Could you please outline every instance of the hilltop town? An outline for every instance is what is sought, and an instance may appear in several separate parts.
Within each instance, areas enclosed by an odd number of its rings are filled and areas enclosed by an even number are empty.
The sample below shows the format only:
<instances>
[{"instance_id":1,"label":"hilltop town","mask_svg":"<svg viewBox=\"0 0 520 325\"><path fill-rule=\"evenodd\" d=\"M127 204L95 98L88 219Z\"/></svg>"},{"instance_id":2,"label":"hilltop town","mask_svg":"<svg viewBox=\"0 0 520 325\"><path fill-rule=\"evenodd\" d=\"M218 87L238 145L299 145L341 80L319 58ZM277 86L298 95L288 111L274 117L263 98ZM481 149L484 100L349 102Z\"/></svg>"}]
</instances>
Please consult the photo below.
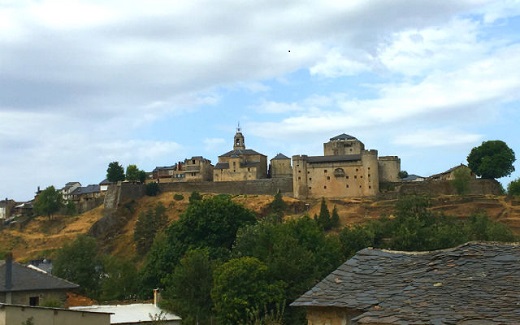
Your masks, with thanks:
<instances>
[{"instance_id":1,"label":"hilltop town","mask_svg":"<svg viewBox=\"0 0 520 325\"><path fill-rule=\"evenodd\" d=\"M231 150L219 156L217 163L213 165L210 160L201 156L194 156L169 166L159 166L147 173L144 184L127 183L114 184L105 179L98 184L83 186L78 182L70 182L60 189L65 201L74 203L78 212L84 212L103 204L109 207L116 207L121 200L143 197L145 184L157 183L162 192L187 192L196 191L210 193L273 195L279 192L286 196L302 200L320 198L338 199L347 198L394 198L400 194L426 194L431 195L456 194L456 189L448 183L454 179L457 170L466 169L471 178L468 182L466 194L501 194L501 187L496 181L479 179L464 165L455 166L447 171L426 177L402 174L400 157L396 156L378 156L378 151L373 149L367 150L363 142L353 136L344 133L333 137L323 144L323 156L294 155L292 159L281 153L270 159L266 155L246 147L245 137L240 128L236 129ZM17 202L7 199L0 201L0 220L6 220L15 216L31 215L33 202Z\"/></svg>"}]
</instances>

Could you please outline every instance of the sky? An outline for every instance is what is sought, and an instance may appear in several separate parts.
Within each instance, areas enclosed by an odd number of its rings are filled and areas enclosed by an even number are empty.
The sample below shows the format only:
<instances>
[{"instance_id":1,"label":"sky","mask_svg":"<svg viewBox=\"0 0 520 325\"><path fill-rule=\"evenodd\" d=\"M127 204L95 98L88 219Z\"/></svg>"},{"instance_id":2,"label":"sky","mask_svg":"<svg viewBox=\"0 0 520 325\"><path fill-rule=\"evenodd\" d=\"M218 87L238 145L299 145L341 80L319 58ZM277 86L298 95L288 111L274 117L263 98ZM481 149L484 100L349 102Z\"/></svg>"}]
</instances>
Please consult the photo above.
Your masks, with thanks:
<instances>
[{"instance_id":1,"label":"sky","mask_svg":"<svg viewBox=\"0 0 520 325\"><path fill-rule=\"evenodd\" d=\"M380 156L395 155L401 157L401 168L411 174L430 176L465 162L470 150L487 140L503 140L520 156L520 0L386 0L254 1L90 0L0 0L0 197L22 201L32 199L38 187L63 187L67 182L78 181L84 186L101 182L111 161L117 161L125 167L132 163L148 172L159 166L169 166L192 156L202 156L216 163L220 155L232 149L234 135L239 124L245 139L246 147L267 155L269 160L280 152L290 157L297 154L323 155L323 143L343 132L357 138L369 149L377 149ZM520 164L514 164L518 171L499 180L505 185L520 176Z\"/></svg>"}]
</instances>

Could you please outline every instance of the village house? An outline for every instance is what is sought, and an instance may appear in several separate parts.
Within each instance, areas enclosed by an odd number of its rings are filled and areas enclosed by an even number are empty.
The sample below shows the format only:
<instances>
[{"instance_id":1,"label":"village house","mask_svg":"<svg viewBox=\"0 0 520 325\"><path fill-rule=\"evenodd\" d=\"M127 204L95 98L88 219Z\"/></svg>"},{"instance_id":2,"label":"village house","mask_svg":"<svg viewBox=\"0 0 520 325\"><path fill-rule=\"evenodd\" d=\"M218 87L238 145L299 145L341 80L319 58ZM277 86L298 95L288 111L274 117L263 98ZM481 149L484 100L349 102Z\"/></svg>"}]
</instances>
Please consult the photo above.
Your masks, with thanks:
<instances>
[{"instance_id":1,"label":"village house","mask_svg":"<svg viewBox=\"0 0 520 325\"><path fill-rule=\"evenodd\" d=\"M217 182L230 181L240 181L262 179L267 178L267 156L266 156L251 149L246 149L245 143L245 139L239 127L234 137L233 150L230 151L218 157L218 162L214 168L213 181Z\"/></svg>"},{"instance_id":2,"label":"village house","mask_svg":"<svg viewBox=\"0 0 520 325\"><path fill-rule=\"evenodd\" d=\"M213 166L210 160L206 159L201 156L195 156L171 166L156 167L152 172L151 181L166 183L173 182L192 182L213 181Z\"/></svg>"},{"instance_id":3,"label":"village house","mask_svg":"<svg viewBox=\"0 0 520 325\"><path fill-rule=\"evenodd\" d=\"M0 303L19 305L39 306L49 303L53 304L58 303L64 305L67 298L67 292L77 289L78 285L36 269L19 264L12 259L12 256L9 252L4 260L0 261Z\"/></svg>"},{"instance_id":4,"label":"village house","mask_svg":"<svg viewBox=\"0 0 520 325\"><path fill-rule=\"evenodd\" d=\"M22 305L4 304L0 303L0 325L8 325L29 324L32 320L32 324L45 325L59 325L63 324L86 325L110 325L110 313L98 313L83 311L76 311L67 309L59 308L39 307Z\"/></svg>"},{"instance_id":5,"label":"village house","mask_svg":"<svg viewBox=\"0 0 520 325\"><path fill-rule=\"evenodd\" d=\"M60 190L62 194L64 200L70 200L72 196L72 193L77 189L81 187L81 183L77 182L69 182Z\"/></svg>"},{"instance_id":6,"label":"village house","mask_svg":"<svg viewBox=\"0 0 520 325\"><path fill-rule=\"evenodd\" d=\"M428 180L435 181L443 180L446 181L452 180L456 178L457 173L462 172L466 172L472 179L476 179L476 175L469 169L469 167L463 164L459 165L451 168L441 173L432 175L428 177Z\"/></svg>"},{"instance_id":7,"label":"village house","mask_svg":"<svg viewBox=\"0 0 520 325\"><path fill-rule=\"evenodd\" d=\"M364 144L354 137L346 134L342 134L330 139L330 141L324 144L324 156L293 155L293 185L294 197L300 199L325 197L330 198L376 196L379 192L379 183L384 182L399 182L400 160L397 156L388 156L378 157L378 150L365 150Z\"/></svg>"},{"instance_id":8,"label":"village house","mask_svg":"<svg viewBox=\"0 0 520 325\"><path fill-rule=\"evenodd\" d=\"M437 324L472 325L481 324L492 325L519 324L520 316L519 294L520 290L520 243L499 243L471 242L454 248L427 252L406 252L367 248L360 251L311 289L296 300L290 306L307 308L308 325L368 325Z\"/></svg>"}]
</instances>

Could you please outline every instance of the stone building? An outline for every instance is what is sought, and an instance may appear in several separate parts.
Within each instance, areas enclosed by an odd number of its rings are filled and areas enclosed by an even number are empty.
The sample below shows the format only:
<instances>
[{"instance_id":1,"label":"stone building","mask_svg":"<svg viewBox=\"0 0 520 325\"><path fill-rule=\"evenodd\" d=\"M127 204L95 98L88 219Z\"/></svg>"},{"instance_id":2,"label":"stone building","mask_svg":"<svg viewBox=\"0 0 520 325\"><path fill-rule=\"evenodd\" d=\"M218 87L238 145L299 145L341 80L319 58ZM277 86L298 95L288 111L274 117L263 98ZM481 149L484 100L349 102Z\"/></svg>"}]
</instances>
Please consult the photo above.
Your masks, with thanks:
<instances>
[{"instance_id":1,"label":"stone building","mask_svg":"<svg viewBox=\"0 0 520 325\"><path fill-rule=\"evenodd\" d=\"M241 181L267 178L267 156L266 156L251 149L246 149L245 143L245 139L239 127L234 137L234 141L233 150L230 151L218 157L218 163L215 165L213 175L213 181L217 182L228 181Z\"/></svg>"},{"instance_id":2,"label":"stone building","mask_svg":"<svg viewBox=\"0 0 520 325\"><path fill-rule=\"evenodd\" d=\"M417 324L492 325L519 324L520 314L520 305L518 301L520 286L520 247L518 243L471 242L454 248L427 252L406 252L367 248L360 251L290 305L294 307L303 307L307 309L308 325L390 325Z\"/></svg>"},{"instance_id":3,"label":"stone building","mask_svg":"<svg viewBox=\"0 0 520 325\"><path fill-rule=\"evenodd\" d=\"M67 292L77 289L78 285L43 272L24 266L13 261L11 254L7 254L5 260L0 261L0 303L35 306L44 305L50 303L57 303L64 305L67 298Z\"/></svg>"},{"instance_id":4,"label":"stone building","mask_svg":"<svg viewBox=\"0 0 520 325\"><path fill-rule=\"evenodd\" d=\"M340 197L353 197L374 196L379 194L379 182L397 182L400 169L400 159L396 156L378 157L378 150L365 150L364 144L356 138L346 134L342 134L330 139L330 141L324 144L324 156L317 156L297 155L293 156L293 189L295 198L303 199L313 197L325 197L329 198Z\"/></svg>"},{"instance_id":5,"label":"stone building","mask_svg":"<svg viewBox=\"0 0 520 325\"><path fill-rule=\"evenodd\" d=\"M280 153L278 153L275 157L270 160L270 178L283 178L292 177L293 172L291 162L291 158L288 157Z\"/></svg>"},{"instance_id":6,"label":"stone building","mask_svg":"<svg viewBox=\"0 0 520 325\"><path fill-rule=\"evenodd\" d=\"M213 175L213 166L210 160L206 159L201 156L195 156L171 166L157 167L152 171L152 181L167 183L170 182L191 182L212 181Z\"/></svg>"}]
</instances>

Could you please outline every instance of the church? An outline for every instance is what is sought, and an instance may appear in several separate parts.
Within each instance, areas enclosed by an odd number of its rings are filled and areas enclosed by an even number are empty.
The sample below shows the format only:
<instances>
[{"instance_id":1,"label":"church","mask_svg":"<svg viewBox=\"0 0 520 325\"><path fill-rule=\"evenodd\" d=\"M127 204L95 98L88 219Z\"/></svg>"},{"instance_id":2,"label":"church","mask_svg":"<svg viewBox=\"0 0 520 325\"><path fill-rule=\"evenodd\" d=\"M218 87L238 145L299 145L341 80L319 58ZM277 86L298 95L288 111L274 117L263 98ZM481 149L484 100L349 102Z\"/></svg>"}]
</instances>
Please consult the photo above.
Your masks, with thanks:
<instances>
[{"instance_id":1,"label":"church","mask_svg":"<svg viewBox=\"0 0 520 325\"><path fill-rule=\"evenodd\" d=\"M240 181L262 179L267 178L267 156L250 149L246 149L245 140L240 128L238 126L234 139L233 150L223 154L218 157L218 161L213 170L213 182L234 181Z\"/></svg>"}]
</instances>

